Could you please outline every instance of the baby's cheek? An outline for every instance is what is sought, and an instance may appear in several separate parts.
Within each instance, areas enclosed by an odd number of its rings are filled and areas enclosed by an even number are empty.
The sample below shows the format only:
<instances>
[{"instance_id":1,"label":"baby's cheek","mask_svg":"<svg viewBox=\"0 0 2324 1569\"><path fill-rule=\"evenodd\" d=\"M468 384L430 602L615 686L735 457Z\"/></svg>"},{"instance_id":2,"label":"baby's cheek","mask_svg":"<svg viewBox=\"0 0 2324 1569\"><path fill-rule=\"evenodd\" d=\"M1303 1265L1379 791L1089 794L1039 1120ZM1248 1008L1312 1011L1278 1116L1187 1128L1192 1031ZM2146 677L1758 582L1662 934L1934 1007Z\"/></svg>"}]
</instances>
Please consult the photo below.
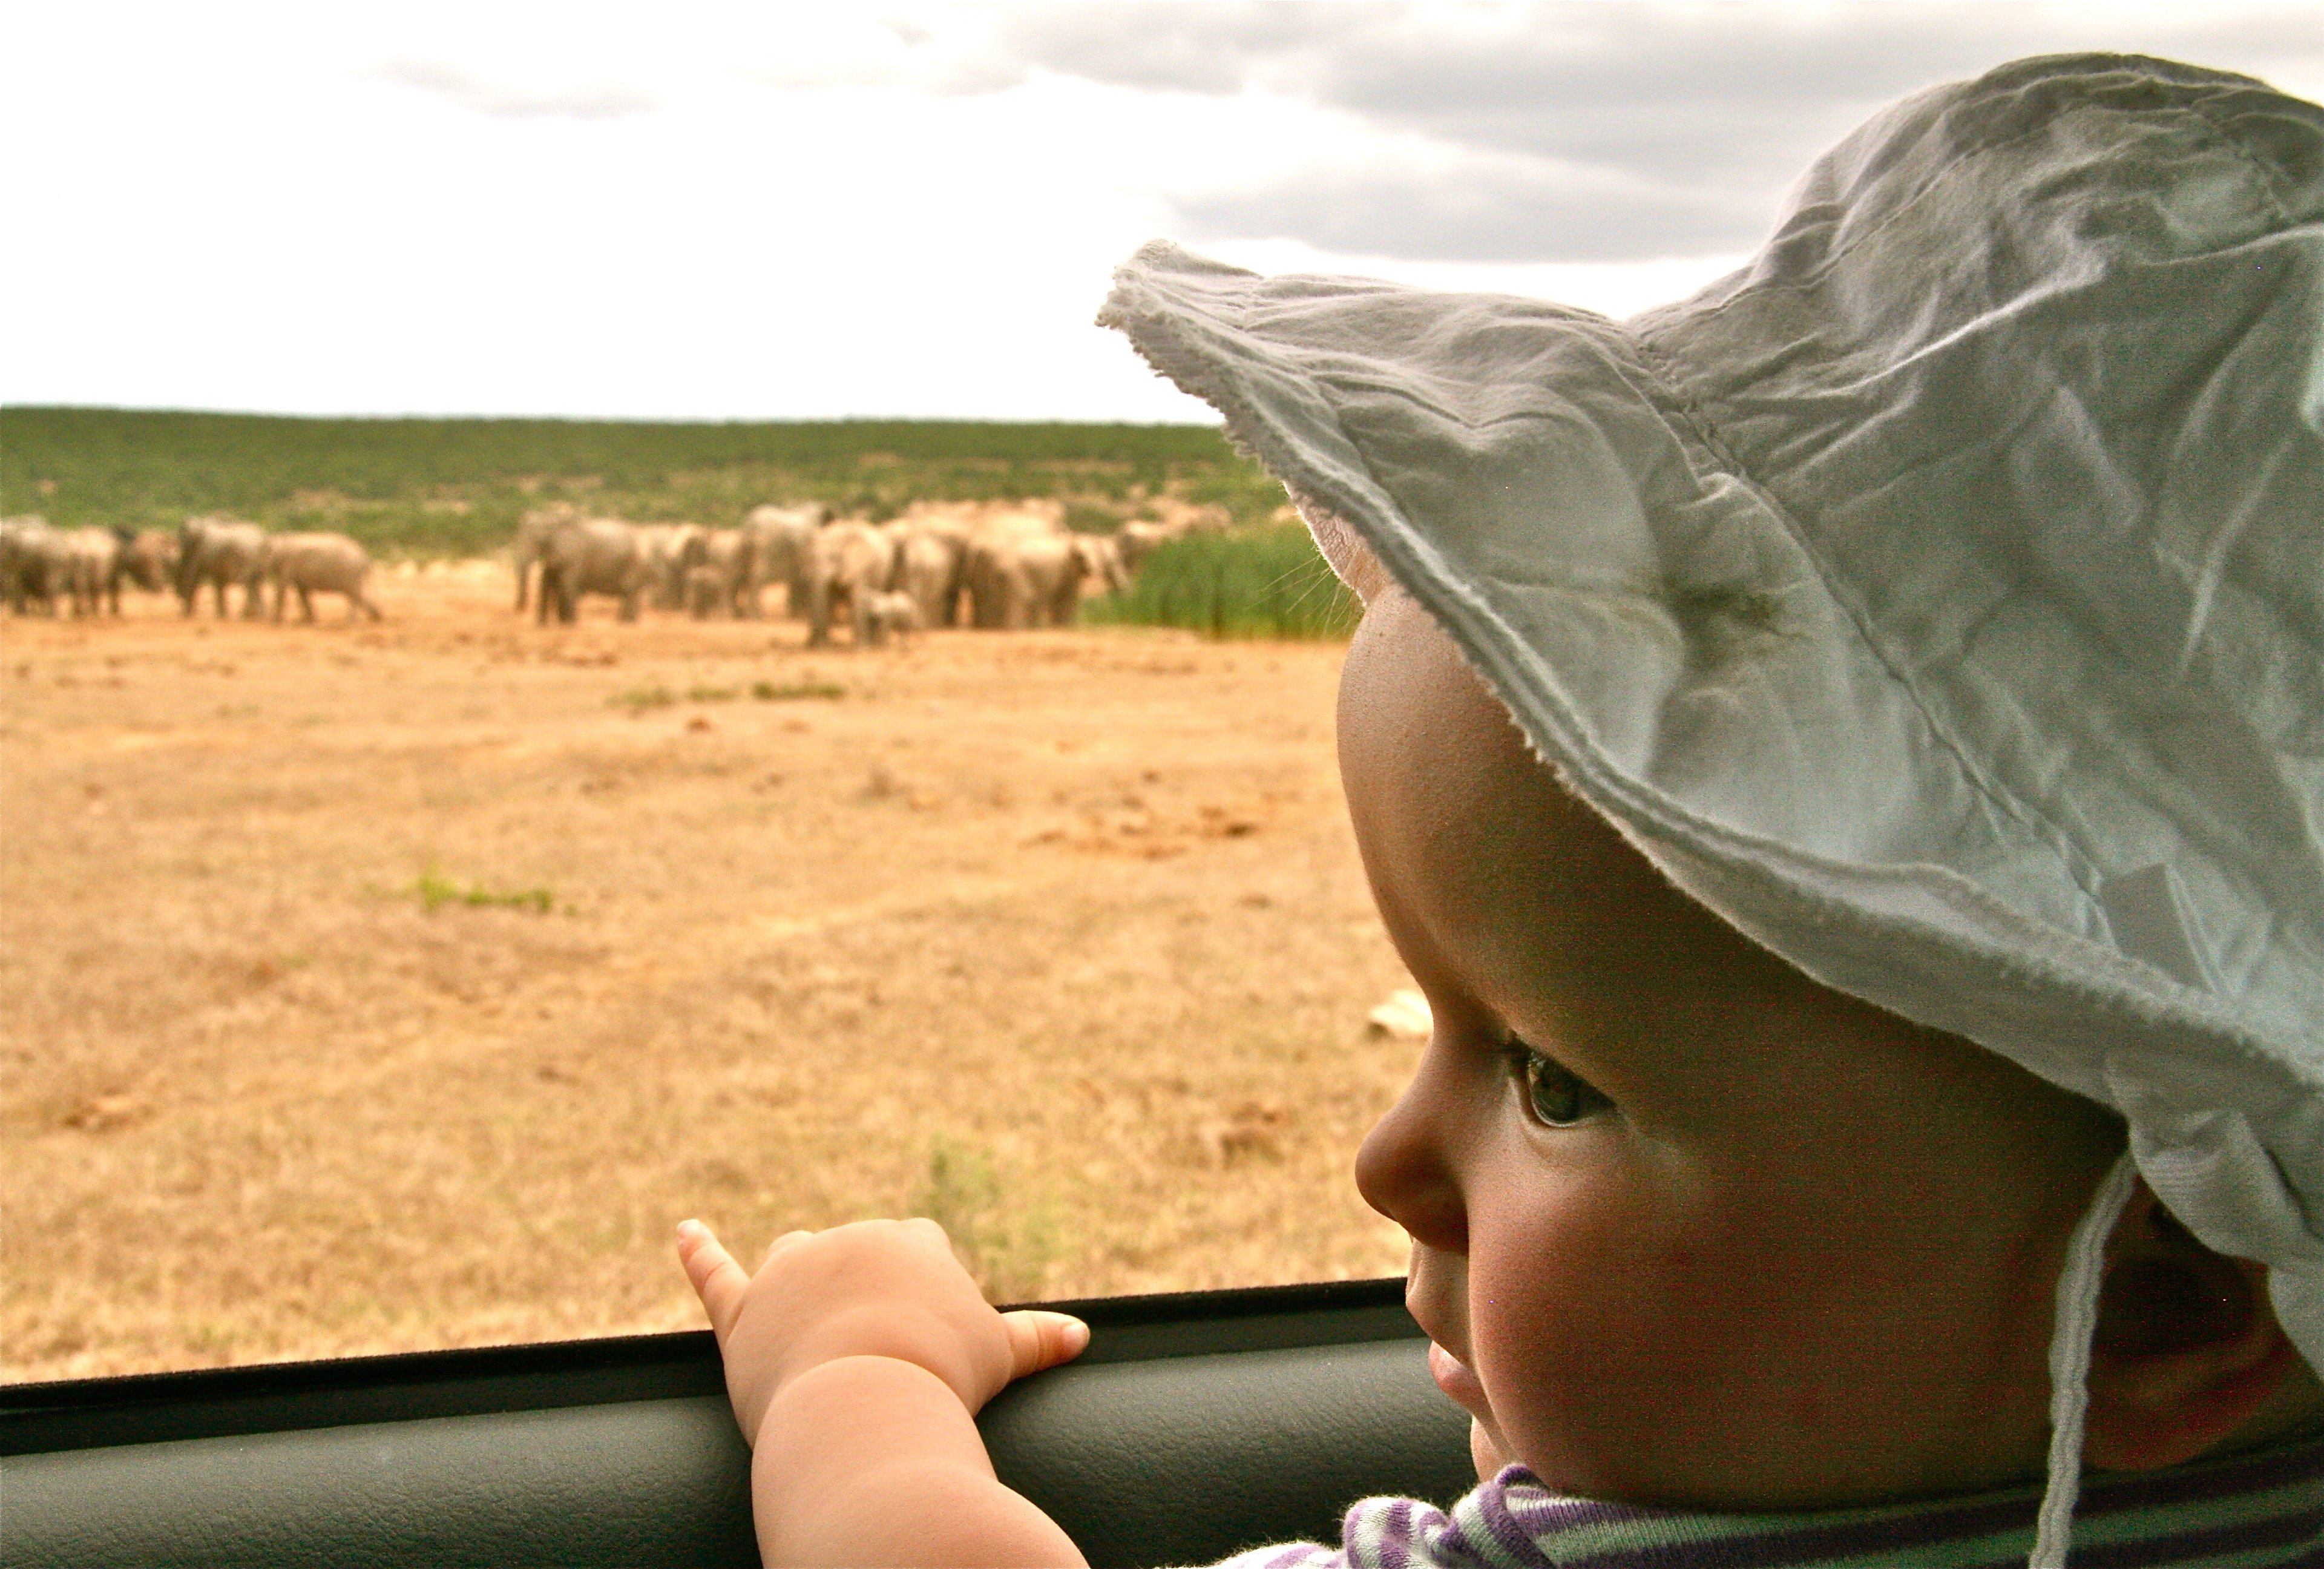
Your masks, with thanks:
<instances>
[{"instance_id":1,"label":"baby's cheek","mask_svg":"<svg viewBox=\"0 0 2324 1569\"><path fill-rule=\"evenodd\" d=\"M1520 1457L1554 1488L1587 1496L1649 1497L1671 1491L1674 1475L1711 1452L1729 1449L1753 1421L1743 1385L1760 1385L1741 1366L1753 1336L1747 1320L1757 1311L1746 1262L1717 1238L1692 1235L1651 1206L1600 1193L1598 1204L1570 1206L1522 1246L1482 1260L1472 1247L1470 1303L1481 1377L1499 1430Z\"/></svg>"},{"instance_id":2,"label":"baby's cheek","mask_svg":"<svg viewBox=\"0 0 2324 1569\"><path fill-rule=\"evenodd\" d=\"M1589 1298L1550 1304L1549 1324L1514 1359L1505 1391L1488 1384L1488 1394L1501 1426L1538 1471L1547 1464L1572 1491L1599 1496L1634 1495L1657 1470L1656 1457L1670 1447L1698 1448L1713 1435L1705 1402L1717 1397L1716 1357L1706 1344L1706 1318L1691 1313L1668 1314L1638 1275L1609 1274Z\"/></svg>"}]
</instances>

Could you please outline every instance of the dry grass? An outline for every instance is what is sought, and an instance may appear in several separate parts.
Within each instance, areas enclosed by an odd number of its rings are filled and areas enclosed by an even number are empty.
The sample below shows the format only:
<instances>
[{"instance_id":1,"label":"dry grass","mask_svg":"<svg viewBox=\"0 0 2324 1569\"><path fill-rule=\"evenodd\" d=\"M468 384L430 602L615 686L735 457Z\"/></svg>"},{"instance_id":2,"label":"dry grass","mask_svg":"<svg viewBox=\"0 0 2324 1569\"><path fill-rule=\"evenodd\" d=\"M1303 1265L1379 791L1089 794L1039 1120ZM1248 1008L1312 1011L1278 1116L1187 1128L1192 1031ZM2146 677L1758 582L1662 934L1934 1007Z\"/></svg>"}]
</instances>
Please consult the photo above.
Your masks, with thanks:
<instances>
[{"instance_id":1,"label":"dry grass","mask_svg":"<svg viewBox=\"0 0 2324 1569\"><path fill-rule=\"evenodd\" d=\"M1365 895L1331 760L1335 645L1214 645L1146 632L928 634L911 651L805 651L793 624L585 622L542 631L508 613L504 575L482 569L386 580L383 626L254 627L143 602L118 625L11 620L0 632L0 1063L1 1375L9 1380L680 1327L699 1323L668 1241L676 1219L700 1213L742 1250L788 1228L919 1209L946 1220L997 1297L1066 1296L1378 1275L1402 1268L1402 1235L1363 1206L1349 1177L1353 1147L1408 1070L1415 1048L1363 1034L1365 1010L1404 981Z\"/></svg>"}]
</instances>

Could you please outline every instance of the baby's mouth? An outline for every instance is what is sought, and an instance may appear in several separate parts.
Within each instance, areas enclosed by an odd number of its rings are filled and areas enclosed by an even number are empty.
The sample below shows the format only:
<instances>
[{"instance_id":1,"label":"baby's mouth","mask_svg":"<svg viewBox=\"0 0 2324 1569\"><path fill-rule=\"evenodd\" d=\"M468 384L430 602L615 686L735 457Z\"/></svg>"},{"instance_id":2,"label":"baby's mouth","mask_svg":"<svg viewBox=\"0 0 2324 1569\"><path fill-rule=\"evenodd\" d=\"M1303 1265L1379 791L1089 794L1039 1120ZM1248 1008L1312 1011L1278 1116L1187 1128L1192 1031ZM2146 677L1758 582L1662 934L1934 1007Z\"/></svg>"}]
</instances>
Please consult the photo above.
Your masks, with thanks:
<instances>
[{"instance_id":1,"label":"baby's mouth","mask_svg":"<svg viewBox=\"0 0 2324 1569\"><path fill-rule=\"evenodd\" d=\"M1487 1409L1487 1403L1480 1382L1471 1370L1432 1340L1428 1355L1430 1369L1434 1380L1448 1397L1475 1416L1483 1416Z\"/></svg>"}]
</instances>

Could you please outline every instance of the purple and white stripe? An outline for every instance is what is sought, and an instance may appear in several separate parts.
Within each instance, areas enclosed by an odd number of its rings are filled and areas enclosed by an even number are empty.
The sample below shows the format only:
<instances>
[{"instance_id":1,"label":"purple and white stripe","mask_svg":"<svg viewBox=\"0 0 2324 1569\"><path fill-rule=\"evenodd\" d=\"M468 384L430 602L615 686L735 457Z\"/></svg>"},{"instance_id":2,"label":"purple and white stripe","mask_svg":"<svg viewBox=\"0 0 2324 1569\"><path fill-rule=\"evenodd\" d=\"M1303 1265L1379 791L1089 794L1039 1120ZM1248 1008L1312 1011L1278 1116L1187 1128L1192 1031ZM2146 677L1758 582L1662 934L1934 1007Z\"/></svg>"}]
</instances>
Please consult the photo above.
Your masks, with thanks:
<instances>
[{"instance_id":1,"label":"purple and white stripe","mask_svg":"<svg viewBox=\"0 0 2324 1569\"><path fill-rule=\"evenodd\" d=\"M1445 1510L1410 1498L1367 1498L1347 1510L1340 1550L1309 1543L1266 1546L1227 1559L1215 1569L1781 1569L1795 1565L1885 1565L1903 1560L2007 1569L2022 1564L2034 1530L2040 1490L2020 1489L1935 1503L1791 1515L1718 1515L1612 1504L1554 1496L1524 1467L1512 1465ZM2142 1476L2093 1478L2083 1491L2077 1518L2087 1527L2072 1552L2073 1569L2189 1569L2324 1564L2324 1442L2309 1441L2216 1463Z\"/></svg>"}]
</instances>

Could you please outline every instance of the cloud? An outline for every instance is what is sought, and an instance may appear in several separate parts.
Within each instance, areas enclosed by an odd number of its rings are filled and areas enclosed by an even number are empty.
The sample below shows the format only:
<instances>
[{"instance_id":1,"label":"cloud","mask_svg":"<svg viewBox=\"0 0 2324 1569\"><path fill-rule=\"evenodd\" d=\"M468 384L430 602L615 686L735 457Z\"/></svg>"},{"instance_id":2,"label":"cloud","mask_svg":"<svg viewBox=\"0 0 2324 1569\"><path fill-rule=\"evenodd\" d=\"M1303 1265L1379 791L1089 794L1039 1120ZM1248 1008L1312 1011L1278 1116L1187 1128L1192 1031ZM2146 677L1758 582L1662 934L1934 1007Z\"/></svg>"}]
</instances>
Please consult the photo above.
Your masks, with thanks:
<instances>
[{"instance_id":1,"label":"cloud","mask_svg":"<svg viewBox=\"0 0 2324 1569\"><path fill-rule=\"evenodd\" d=\"M1023 83L1032 69L1022 51L1005 48L984 11L953 5L942 13L881 14L839 7L784 16L780 25L753 42L740 69L743 77L777 88L887 88L954 97L1004 92Z\"/></svg>"},{"instance_id":2,"label":"cloud","mask_svg":"<svg viewBox=\"0 0 2324 1569\"><path fill-rule=\"evenodd\" d=\"M1508 158L1477 158L1439 171L1423 168L1318 173L1248 190L1180 198L1174 203L1185 236L1196 241L1282 235L1340 254L1473 263L1594 262L1729 253L1750 249L1766 229L1771 207L1759 191L1704 185L1657 184L1604 168Z\"/></svg>"},{"instance_id":3,"label":"cloud","mask_svg":"<svg viewBox=\"0 0 2324 1569\"><path fill-rule=\"evenodd\" d=\"M549 88L521 87L493 81L444 62L404 58L379 67L379 75L400 84L439 95L472 111L494 117L531 118L609 119L651 111L659 106L658 99L640 89L611 82L594 82Z\"/></svg>"},{"instance_id":4,"label":"cloud","mask_svg":"<svg viewBox=\"0 0 2324 1569\"><path fill-rule=\"evenodd\" d=\"M1283 235L1325 246L1444 260L1579 260L1711 254L1749 245L1763 233L1792 177L1876 106L1918 88L1975 74L2019 55L2085 48L2141 49L2301 81L2324 75L2324 39L2310 11L2282 6L2203 11L1962 3L1833 6L1766 4L1472 5L1168 4L1037 5L1003 12L982 48L1034 69L1127 88L1222 97L1256 91L1296 97L1347 118L1351 148L1368 134L1385 143L1417 138L1438 153L1428 171L1303 170L1266 187L1171 192L1192 237Z\"/></svg>"},{"instance_id":5,"label":"cloud","mask_svg":"<svg viewBox=\"0 0 2324 1569\"><path fill-rule=\"evenodd\" d=\"M1151 154L1135 181L1189 240L1284 238L1337 252L1430 261L1569 263L1726 254L1757 245L1797 172L1871 111L1902 94L2030 53L2098 47L2149 50L2274 77L2312 93L2324 79L2324 34L2307 8L1950 0L1840 5L1779 0L1700 4L1407 4L1387 0L1139 0L1028 4L905 1L882 7L805 7L725 14L687 32L679 57L774 89L865 89L919 99L979 98L1083 83L1121 95L1167 96L1181 152ZM388 76L489 115L602 118L690 104L706 83L653 75L649 36L616 27L579 35L553 69L512 43L485 61L448 47L387 67ZM1117 100L1084 100L1097 137L1123 112Z\"/></svg>"},{"instance_id":6,"label":"cloud","mask_svg":"<svg viewBox=\"0 0 2324 1569\"><path fill-rule=\"evenodd\" d=\"M1003 15L992 44L1033 67L1113 85L1229 96L1255 82L1306 72L1332 49L1375 26L1391 9L1370 4L1318 5L1189 3L1157 4L1132 1L1102 6L1074 5L1023 6Z\"/></svg>"}]
</instances>

